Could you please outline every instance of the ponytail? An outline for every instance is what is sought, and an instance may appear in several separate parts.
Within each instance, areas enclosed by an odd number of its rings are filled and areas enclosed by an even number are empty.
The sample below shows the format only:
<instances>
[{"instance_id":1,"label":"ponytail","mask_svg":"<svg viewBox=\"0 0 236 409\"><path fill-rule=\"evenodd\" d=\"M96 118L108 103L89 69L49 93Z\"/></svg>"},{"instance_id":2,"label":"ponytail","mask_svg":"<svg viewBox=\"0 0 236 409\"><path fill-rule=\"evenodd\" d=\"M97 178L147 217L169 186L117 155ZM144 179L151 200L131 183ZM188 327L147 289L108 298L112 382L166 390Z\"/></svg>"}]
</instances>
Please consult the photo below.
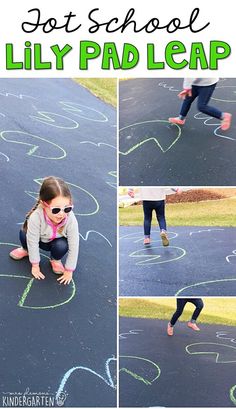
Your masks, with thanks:
<instances>
[{"instance_id":1,"label":"ponytail","mask_svg":"<svg viewBox=\"0 0 236 409\"><path fill-rule=\"evenodd\" d=\"M35 204L32 208L26 215L24 223L22 228L24 232L27 232L28 222L28 220L30 216L38 207L40 203L40 198L38 198L37 202Z\"/></svg>"}]
</instances>

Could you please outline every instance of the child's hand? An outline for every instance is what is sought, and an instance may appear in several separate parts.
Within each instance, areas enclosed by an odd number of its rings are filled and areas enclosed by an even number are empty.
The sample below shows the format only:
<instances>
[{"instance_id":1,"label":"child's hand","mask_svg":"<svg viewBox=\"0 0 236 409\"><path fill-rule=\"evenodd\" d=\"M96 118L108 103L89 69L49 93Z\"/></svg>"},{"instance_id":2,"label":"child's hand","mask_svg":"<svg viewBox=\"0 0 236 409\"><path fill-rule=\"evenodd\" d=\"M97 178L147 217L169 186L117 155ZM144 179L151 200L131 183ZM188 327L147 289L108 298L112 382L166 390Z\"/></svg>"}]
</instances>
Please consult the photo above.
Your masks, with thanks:
<instances>
[{"instance_id":1,"label":"child's hand","mask_svg":"<svg viewBox=\"0 0 236 409\"><path fill-rule=\"evenodd\" d=\"M192 95L192 90L190 89L185 89L179 93L178 96L179 98L184 100L187 96L191 97Z\"/></svg>"},{"instance_id":2,"label":"child's hand","mask_svg":"<svg viewBox=\"0 0 236 409\"><path fill-rule=\"evenodd\" d=\"M129 189L128 191L128 195L132 198L134 198L134 190L133 189Z\"/></svg>"},{"instance_id":3,"label":"child's hand","mask_svg":"<svg viewBox=\"0 0 236 409\"><path fill-rule=\"evenodd\" d=\"M45 277L40 270L39 265L32 265L32 269L31 272L32 274L35 278L41 280L39 279L44 279Z\"/></svg>"},{"instance_id":4,"label":"child's hand","mask_svg":"<svg viewBox=\"0 0 236 409\"><path fill-rule=\"evenodd\" d=\"M65 270L63 274L64 275L62 275L56 280L60 282L60 284L64 283L64 285L69 284L71 282L73 274L73 272Z\"/></svg>"}]
</instances>

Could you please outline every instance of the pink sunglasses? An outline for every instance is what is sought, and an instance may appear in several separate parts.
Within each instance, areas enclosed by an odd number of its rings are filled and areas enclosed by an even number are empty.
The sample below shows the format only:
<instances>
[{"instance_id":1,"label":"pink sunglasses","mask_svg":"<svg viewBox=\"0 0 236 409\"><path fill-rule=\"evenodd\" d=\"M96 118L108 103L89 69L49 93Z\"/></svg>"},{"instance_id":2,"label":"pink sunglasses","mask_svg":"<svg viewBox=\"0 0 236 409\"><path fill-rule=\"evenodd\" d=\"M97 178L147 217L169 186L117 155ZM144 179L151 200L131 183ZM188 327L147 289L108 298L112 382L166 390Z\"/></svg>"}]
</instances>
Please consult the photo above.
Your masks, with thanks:
<instances>
[{"instance_id":1,"label":"pink sunglasses","mask_svg":"<svg viewBox=\"0 0 236 409\"><path fill-rule=\"evenodd\" d=\"M74 206L72 205L65 206L64 208L58 207L54 207L49 205L45 202L43 200L43 203L48 209L49 207L52 213L53 214L57 214L61 212L61 211L65 211L63 212L66 213L66 214L71 212Z\"/></svg>"}]
</instances>

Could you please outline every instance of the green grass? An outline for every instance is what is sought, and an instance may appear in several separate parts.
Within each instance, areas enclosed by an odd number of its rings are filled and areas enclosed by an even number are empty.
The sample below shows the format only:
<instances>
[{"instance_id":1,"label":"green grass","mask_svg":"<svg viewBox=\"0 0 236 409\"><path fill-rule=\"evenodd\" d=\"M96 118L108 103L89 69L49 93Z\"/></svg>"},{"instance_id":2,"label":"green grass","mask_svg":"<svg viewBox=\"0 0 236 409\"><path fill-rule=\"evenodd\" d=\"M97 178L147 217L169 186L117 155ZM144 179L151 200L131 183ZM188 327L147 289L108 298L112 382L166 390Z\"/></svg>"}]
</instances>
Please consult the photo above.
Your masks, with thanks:
<instances>
[{"instance_id":1,"label":"green grass","mask_svg":"<svg viewBox=\"0 0 236 409\"><path fill-rule=\"evenodd\" d=\"M175 311L176 305L176 301L174 297L172 298L119 298L119 312L120 316L125 317L147 318L156 319L169 320ZM204 308L201 313L199 322L204 323L211 324L236 325L236 318L235 314L236 306L236 298L225 298L222 297L218 298L203 298L204 304ZM185 307L183 315L180 317L180 321L187 321L191 316L195 306L189 303Z\"/></svg>"},{"instance_id":2,"label":"green grass","mask_svg":"<svg viewBox=\"0 0 236 409\"><path fill-rule=\"evenodd\" d=\"M211 201L188 203L184 203L166 204L166 218L168 226L221 226L236 227L236 221L235 213L236 205L236 200L233 198L226 198L226 199ZM119 209L119 213L120 225L138 226L143 224L143 211L141 205L137 205Z\"/></svg>"},{"instance_id":3,"label":"green grass","mask_svg":"<svg viewBox=\"0 0 236 409\"><path fill-rule=\"evenodd\" d=\"M74 78L74 82L75 81L86 88L90 90L93 94L107 103L112 104L115 108L117 105L117 80L114 78Z\"/></svg>"}]
</instances>

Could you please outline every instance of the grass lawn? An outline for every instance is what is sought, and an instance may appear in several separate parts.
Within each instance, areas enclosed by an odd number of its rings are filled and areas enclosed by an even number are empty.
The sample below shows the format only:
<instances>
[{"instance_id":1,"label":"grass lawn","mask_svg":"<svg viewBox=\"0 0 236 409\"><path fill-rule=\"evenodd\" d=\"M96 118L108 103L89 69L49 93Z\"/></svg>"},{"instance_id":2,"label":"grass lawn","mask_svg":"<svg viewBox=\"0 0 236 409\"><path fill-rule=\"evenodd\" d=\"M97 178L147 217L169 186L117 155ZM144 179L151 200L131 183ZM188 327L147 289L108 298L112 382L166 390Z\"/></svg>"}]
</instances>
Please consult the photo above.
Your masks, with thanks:
<instances>
[{"instance_id":1,"label":"grass lawn","mask_svg":"<svg viewBox=\"0 0 236 409\"><path fill-rule=\"evenodd\" d=\"M74 82L75 81L86 88L90 90L93 94L107 103L112 104L115 108L117 105L117 80L114 78L74 78Z\"/></svg>"},{"instance_id":2,"label":"grass lawn","mask_svg":"<svg viewBox=\"0 0 236 409\"><path fill-rule=\"evenodd\" d=\"M221 226L236 227L236 198L226 198L226 199L210 201L189 203L182 203L166 204L166 218L168 226ZM134 226L143 225L143 211L141 205L119 208L119 219L120 225Z\"/></svg>"},{"instance_id":3,"label":"grass lawn","mask_svg":"<svg viewBox=\"0 0 236 409\"><path fill-rule=\"evenodd\" d=\"M119 298L119 312L120 316L126 317L147 318L169 320L174 312L176 307L176 301L174 297L170 298ZM230 325L236 325L236 317L235 313L236 307L236 298L225 298L221 297L217 298L211 298L203 298L204 306L200 316L199 323ZM190 318L195 306L189 303L185 307L183 315L180 317L180 321L186 321Z\"/></svg>"}]
</instances>

